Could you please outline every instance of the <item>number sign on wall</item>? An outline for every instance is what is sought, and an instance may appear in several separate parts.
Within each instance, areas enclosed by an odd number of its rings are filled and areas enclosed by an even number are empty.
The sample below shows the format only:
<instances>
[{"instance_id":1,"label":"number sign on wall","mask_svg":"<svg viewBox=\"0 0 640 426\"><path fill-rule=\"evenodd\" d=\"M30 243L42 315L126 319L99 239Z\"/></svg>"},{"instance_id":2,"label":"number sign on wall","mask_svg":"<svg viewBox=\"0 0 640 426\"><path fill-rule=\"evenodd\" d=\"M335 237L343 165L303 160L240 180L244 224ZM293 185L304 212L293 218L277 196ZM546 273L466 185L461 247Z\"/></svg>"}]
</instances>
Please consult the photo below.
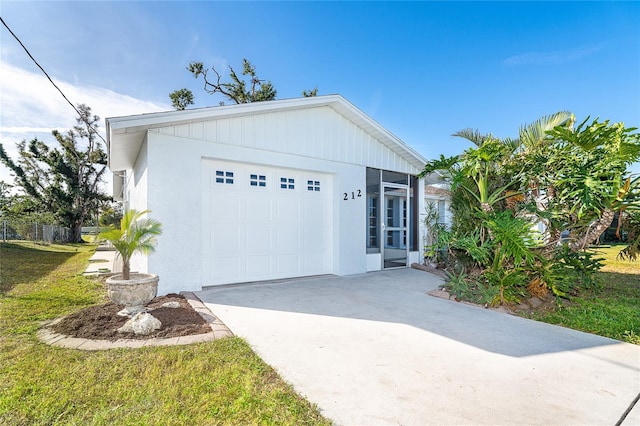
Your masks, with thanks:
<instances>
[{"instance_id":1,"label":"number sign on wall","mask_svg":"<svg viewBox=\"0 0 640 426\"><path fill-rule=\"evenodd\" d=\"M343 201L354 200L354 199L362 197L362 193L360 189L359 189L355 191L351 191L350 193L344 192L343 195Z\"/></svg>"}]
</instances>

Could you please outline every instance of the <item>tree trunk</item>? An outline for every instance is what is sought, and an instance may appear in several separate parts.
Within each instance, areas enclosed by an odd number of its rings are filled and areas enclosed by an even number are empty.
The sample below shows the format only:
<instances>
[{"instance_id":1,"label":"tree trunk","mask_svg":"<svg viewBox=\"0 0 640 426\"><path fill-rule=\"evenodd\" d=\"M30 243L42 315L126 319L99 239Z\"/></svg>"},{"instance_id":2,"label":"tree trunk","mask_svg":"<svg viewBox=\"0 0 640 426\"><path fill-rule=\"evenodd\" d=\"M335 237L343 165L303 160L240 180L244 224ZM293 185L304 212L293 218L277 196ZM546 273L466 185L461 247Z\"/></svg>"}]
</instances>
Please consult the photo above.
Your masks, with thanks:
<instances>
[{"instance_id":1,"label":"tree trunk","mask_svg":"<svg viewBox=\"0 0 640 426\"><path fill-rule=\"evenodd\" d=\"M71 230L72 234L71 238L71 242L76 243L81 243L83 242L82 237L82 222L75 222Z\"/></svg>"},{"instance_id":2,"label":"tree trunk","mask_svg":"<svg viewBox=\"0 0 640 426\"><path fill-rule=\"evenodd\" d=\"M481 208L484 213L488 214L493 212L494 211L492 206L488 203L484 202L481 203ZM487 227L487 231L489 238L493 239L493 232L489 229ZM482 228L481 233L481 243L484 243L484 228Z\"/></svg>"},{"instance_id":3,"label":"tree trunk","mask_svg":"<svg viewBox=\"0 0 640 426\"><path fill-rule=\"evenodd\" d=\"M602 213L601 217L591 226L585 234L579 237L573 242L569 244L570 250L575 251L582 250L595 241L611 224L616 212L610 209L605 209Z\"/></svg>"},{"instance_id":4,"label":"tree trunk","mask_svg":"<svg viewBox=\"0 0 640 426\"><path fill-rule=\"evenodd\" d=\"M124 262L123 261L122 278L124 280L129 280L130 278L130 265L128 261Z\"/></svg>"},{"instance_id":5,"label":"tree trunk","mask_svg":"<svg viewBox=\"0 0 640 426\"><path fill-rule=\"evenodd\" d=\"M622 224L622 214L624 210L624 207L620 209L620 210L618 213L618 220L616 230L616 237L618 240L622 240L620 232Z\"/></svg>"},{"instance_id":6,"label":"tree trunk","mask_svg":"<svg viewBox=\"0 0 640 426\"><path fill-rule=\"evenodd\" d=\"M545 244L542 251L544 258L550 259L554 254L561 240L561 232L559 229L555 229L551 230L550 232L548 228L545 231Z\"/></svg>"}]
</instances>

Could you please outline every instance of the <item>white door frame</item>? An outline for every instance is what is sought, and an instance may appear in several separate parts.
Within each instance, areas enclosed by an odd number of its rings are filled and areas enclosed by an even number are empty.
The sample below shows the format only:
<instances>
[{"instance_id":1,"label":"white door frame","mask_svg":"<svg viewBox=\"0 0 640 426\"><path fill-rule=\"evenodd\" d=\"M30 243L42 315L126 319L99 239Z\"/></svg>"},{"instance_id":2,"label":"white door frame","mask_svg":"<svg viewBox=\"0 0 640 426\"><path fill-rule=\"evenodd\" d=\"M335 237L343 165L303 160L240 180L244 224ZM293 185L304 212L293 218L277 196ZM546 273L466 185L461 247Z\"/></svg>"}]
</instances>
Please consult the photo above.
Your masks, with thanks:
<instances>
[{"instance_id":1,"label":"white door frame","mask_svg":"<svg viewBox=\"0 0 640 426\"><path fill-rule=\"evenodd\" d=\"M409 194L410 188L408 184L387 183L381 181L380 186L381 201L379 219L380 239L379 243L381 255L381 269L386 269L403 268L408 266L409 258L409 251L408 236L409 228L412 218L409 206ZM386 189L388 188L400 190L404 190L404 196L401 198L407 203L407 207L406 211L407 215L407 221L406 225L398 227L388 228L385 222L387 217L387 202ZM387 240L386 231L391 230L401 231L401 238L404 238L405 254L405 261L404 265L398 266L393 266L385 267L386 238Z\"/></svg>"}]
</instances>

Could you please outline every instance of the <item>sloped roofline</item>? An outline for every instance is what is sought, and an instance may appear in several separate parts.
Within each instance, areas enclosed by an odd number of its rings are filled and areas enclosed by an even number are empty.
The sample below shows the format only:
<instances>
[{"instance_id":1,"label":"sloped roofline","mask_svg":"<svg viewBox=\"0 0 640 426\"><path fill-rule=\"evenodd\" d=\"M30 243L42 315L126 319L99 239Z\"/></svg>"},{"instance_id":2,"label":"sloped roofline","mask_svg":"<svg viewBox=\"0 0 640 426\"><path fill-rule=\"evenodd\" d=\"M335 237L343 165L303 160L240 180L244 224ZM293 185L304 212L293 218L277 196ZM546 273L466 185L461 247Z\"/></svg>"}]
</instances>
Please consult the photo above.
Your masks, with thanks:
<instances>
[{"instance_id":1,"label":"sloped roofline","mask_svg":"<svg viewBox=\"0 0 640 426\"><path fill-rule=\"evenodd\" d=\"M424 167L427 160L392 133L387 130L340 95L325 95L321 96L297 98L232 105L201 108L179 111L158 112L135 115L105 118L106 125L108 165L112 172L131 168L149 129L160 127L186 124L224 117L244 116L271 112L329 106L349 120L379 140L411 164L420 169Z\"/></svg>"}]
</instances>

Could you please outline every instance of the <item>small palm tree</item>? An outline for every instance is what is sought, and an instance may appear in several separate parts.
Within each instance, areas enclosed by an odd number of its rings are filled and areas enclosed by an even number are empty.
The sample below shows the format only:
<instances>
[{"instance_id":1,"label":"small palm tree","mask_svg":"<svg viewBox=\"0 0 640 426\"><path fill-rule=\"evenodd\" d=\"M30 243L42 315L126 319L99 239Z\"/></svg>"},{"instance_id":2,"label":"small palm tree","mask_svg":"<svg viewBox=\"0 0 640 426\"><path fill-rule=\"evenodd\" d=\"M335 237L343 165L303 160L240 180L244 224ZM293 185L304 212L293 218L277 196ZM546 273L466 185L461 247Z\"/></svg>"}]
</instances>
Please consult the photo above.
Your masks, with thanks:
<instances>
[{"instance_id":1,"label":"small palm tree","mask_svg":"<svg viewBox=\"0 0 640 426\"><path fill-rule=\"evenodd\" d=\"M113 229L100 233L98 237L108 241L112 244L122 259L123 263L122 274L122 279L126 280L130 280L130 259L136 253L148 255L154 251L157 241L155 237L162 234L162 227L159 221L147 218L143 219L141 217L150 212L149 210L139 211L132 209L124 213L119 229Z\"/></svg>"}]
</instances>

